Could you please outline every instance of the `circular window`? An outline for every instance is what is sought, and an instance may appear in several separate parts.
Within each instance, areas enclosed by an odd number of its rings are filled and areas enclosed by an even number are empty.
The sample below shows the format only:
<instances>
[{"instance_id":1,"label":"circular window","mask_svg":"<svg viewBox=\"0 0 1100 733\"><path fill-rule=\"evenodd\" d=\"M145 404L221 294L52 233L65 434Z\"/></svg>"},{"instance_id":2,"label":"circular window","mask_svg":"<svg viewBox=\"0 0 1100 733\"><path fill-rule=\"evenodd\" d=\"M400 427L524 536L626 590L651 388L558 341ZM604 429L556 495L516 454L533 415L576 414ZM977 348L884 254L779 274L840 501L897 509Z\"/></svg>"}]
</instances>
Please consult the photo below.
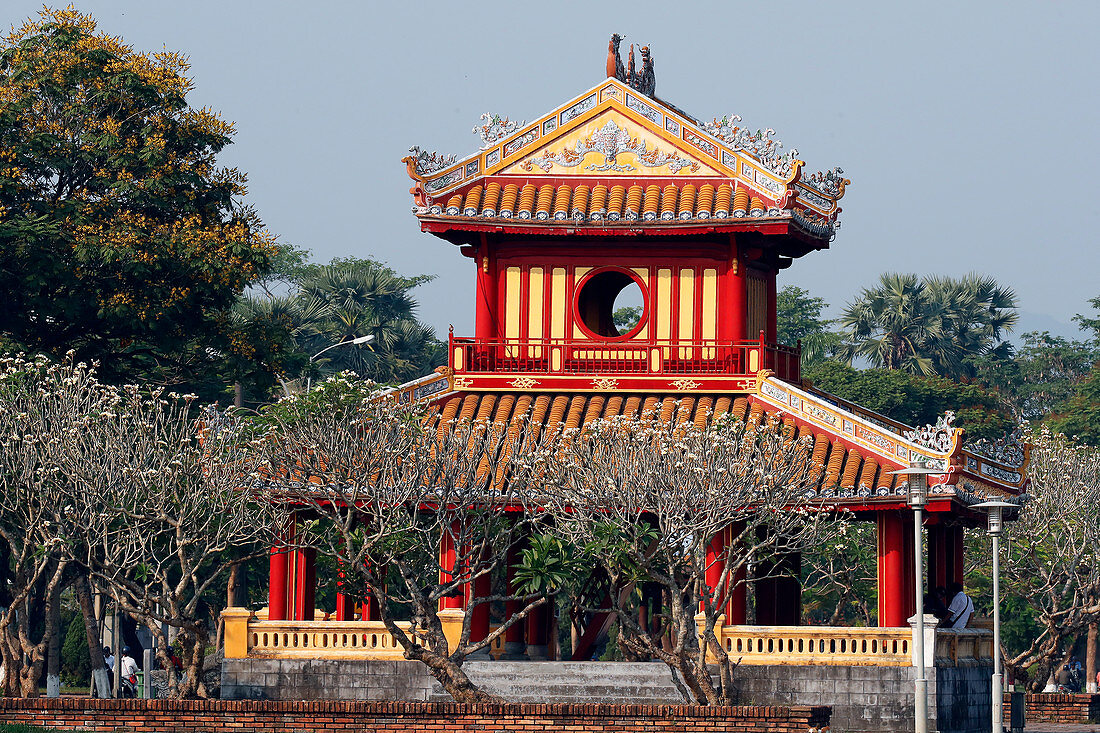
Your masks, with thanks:
<instances>
[{"instance_id":1,"label":"circular window","mask_svg":"<svg viewBox=\"0 0 1100 733\"><path fill-rule=\"evenodd\" d=\"M644 291L639 281L629 272L616 269L606 269L594 273L584 280L577 296L577 312L584 328L593 336L611 339L628 337L639 331L644 322L646 314Z\"/></svg>"}]
</instances>

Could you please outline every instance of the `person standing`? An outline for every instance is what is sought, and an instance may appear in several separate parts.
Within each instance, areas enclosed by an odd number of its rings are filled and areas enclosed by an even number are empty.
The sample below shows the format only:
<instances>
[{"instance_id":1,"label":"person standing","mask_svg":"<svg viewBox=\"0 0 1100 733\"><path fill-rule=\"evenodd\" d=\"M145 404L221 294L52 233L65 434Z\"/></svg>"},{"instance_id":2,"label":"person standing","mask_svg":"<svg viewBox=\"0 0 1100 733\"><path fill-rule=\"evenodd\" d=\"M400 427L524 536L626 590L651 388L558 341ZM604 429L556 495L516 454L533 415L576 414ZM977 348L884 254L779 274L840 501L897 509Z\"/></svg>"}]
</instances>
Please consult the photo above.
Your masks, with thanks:
<instances>
[{"instance_id":1,"label":"person standing","mask_svg":"<svg viewBox=\"0 0 1100 733\"><path fill-rule=\"evenodd\" d=\"M138 679L137 675L139 668L137 663L132 655L129 647L124 647L122 652L121 667L121 677L122 683L119 690L123 692L122 697L136 697Z\"/></svg>"},{"instance_id":2,"label":"person standing","mask_svg":"<svg viewBox=\"0 0 1100 733\"><path fill-rule=\"evenodd\" d=\"M975 608L972 601L966 594L961 583L953 582L948 587L948 595L951 599L948 609L949 616L946 624L948 628L957 629L966 628Z\"/></svg>"}]
</instances>

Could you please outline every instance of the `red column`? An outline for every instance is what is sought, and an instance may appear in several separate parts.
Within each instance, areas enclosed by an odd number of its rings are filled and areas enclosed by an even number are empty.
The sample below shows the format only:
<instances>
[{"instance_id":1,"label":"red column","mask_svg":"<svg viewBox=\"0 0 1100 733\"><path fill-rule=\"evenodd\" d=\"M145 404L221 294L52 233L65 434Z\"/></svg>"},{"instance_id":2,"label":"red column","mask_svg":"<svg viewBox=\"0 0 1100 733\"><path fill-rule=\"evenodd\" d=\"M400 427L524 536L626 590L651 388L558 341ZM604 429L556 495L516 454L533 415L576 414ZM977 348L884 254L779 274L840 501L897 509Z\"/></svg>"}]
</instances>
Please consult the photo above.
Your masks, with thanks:
<instances>
[{"instance_id":1,"label":"red column","mask_svg":"<svg viewBox=\"0 0 1100 733\"><path fill-rule=\"evenodd\" d=\"M719 603L722 599L716 596L715 590L722 581L725 571L725 558L727 542L728 530L724 528L711 538L706 553L705 583L707 587L707 591L714 599L714 603ZM700 599L699 606L699 613L705 612L705 599Z\"/></svg>"},{"instance_id":2,"label":"red column","mask_svg":"<svg viewBox=\"0 0 1100 733\"><path fill-rule=\"evenodd\" d=\"M949 582L949 573L952 563L949 559L949 545L950 529L938 523L927 527L928 591L932 591L938 586L946 587Z\"/></svg>"},{"instance_id":3,"label":"red column","mask_svg":"<svg viewBox=\"0 0 1100 733\"><path fill-rule=\"evenodd\" d=\"M734 235L730 236L730 258L722 283L724 301L718 323L718 339L725 341L737 341L745 339L746 300L745 283L743 276L743 266L740 260Z\"/></svg>"},{"instance_id":4,"label":"red column","mask_svg":"<svg viewBox=\"0 0 1100 733\"><path fill-rule=\"evenodd\" d=\"M313 621L314 617L316 578L316 551L312 549L294 550L294 620Z\"/></svg>"},{"instance_id":5,"label":"red column","mask_svg":"<svg viewBox=\"0 0 1100 733\"><path fill-rule=\"evenodd\" d=\"M878 539L878 563L879 627L907 627L907 619L913 614L913 588L906 580L912 578L912 542L907 543L906 536L912 529L900 512L887 510L879 512L877 517Z\"/></svg>"},{"instance_id":6,"label":"red column","mask_svg":"<svg viewBox=\"0 0 1100 733\"><path fill-rule=\"evenodd\" d=\"M269 591L268 614L269 620L287 620L287 593L288 587L287 578L289 554L284 548L274 547L270 551L269 564Z\"/></svg>"},{"instance_id":7,"label":"red column","mask_svg":"<svg viewBox=\"0 0 1100 733\"><path fill-rule=\"evenodd\" d=\"M452 527L452 532L443 531L440 542L439 561L440 567L439 580L441 584L445 584L452 579L457 559L453 535L458 533L456 528ZM461 591L451 596L446 596L439 599L439 610L454 609L459 609L463 608L464 595Z\"/></svg>"},{"instance_id":8,"label":"red column","mask_svg":"<svg viewBox=\"0 0 1100 733\"><path fill-rule=\"evenodd\" d=\"M497 299L497 289L494 270L489 252L490 248L484 233L475 258L477 271L476 288L475 327L475 336L480 339L489 339L498 337L496 325Z\"/></svg>"}]
</instances>

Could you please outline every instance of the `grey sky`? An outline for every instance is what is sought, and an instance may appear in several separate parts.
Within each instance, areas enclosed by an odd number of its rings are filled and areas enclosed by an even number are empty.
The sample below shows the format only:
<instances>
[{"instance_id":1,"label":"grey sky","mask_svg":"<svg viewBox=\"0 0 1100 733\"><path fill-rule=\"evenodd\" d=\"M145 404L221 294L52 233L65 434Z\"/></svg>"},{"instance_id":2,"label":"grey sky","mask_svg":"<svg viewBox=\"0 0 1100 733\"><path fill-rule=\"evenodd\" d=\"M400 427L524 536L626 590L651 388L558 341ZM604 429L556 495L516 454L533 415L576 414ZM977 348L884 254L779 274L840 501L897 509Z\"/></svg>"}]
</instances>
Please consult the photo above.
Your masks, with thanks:
<instances>
[{"instance_id":1,"label":"grey sky","mask_svg":"<svg viewBox=\"0 0 1100 733\"><path fill-rule=\"evenodd\" d=\"M1096 131L1100 126L1096 43L1100 2L749 3L733 2L447 2L431 3L85 0L76 7L95 16L103 29L146 51L166 47L189 54L195 83L191 104L212 107L237 124L236 142L222 158L250 176L250 197L268 226L285 240L310 249L318 261L345 255L374 256L405 273L432 273L438 280L420 289L421 316L443 335L451 322L459 334L472 333L474 266L452 246L418 231L401 158L411 145L465 155L480 143L470 130L484 111L528 120L602 80L608 38L613 31L652 47L658 95L701 119L737 112L751 128L773 127L786 147L797 147L810 172L840 165L852 182L842 203L842 227L830 250L808 255L781 276L832 303L834 312L884 270L958 274L973 270L991 274L1018 292L1023 313L1020 331L1039 327L1075 335L1070 319L1100 293L1097 275ZM39 10L40 0L6 0L0 22L16 25Z\"/></svg>"}]
</instances>

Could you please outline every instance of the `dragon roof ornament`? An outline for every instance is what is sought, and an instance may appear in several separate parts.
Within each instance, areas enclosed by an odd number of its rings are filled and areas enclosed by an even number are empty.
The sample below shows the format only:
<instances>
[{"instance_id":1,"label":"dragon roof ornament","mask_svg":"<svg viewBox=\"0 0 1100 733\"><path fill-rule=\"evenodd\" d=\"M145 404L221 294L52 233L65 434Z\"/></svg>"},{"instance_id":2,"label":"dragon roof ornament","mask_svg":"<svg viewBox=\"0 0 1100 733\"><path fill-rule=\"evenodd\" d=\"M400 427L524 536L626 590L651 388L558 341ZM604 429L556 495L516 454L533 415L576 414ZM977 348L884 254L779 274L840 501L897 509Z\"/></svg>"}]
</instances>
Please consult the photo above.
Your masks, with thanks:
<instances>
[{"instance_id":1,"label":"dragon roof ornament","mask_svg":"<svg viewBox=\"0 0 1100 733\"><path fill-rule=\"evenodd\" d=\"M441 154L434 151L430 152L422 150L419 146L413 146L409 150L414 161L416 172L423 176L436 172L454 164L457 160L457 156Z\"/></svg>"},{"instance_id":2,"label":"dragon roof ornament","mask_svg":"<svg viewBox=\"0 0 1100 733\"><path fill-rule=\"evenodd\" d=\"M965 446L966 450L972 453L1012 467L1019 467L1023 465L1026 458L1026 450L1024 445L1021 441L1022 435L1022 430L1018 428L995 440L982 438L967 442Z\"/></svg>"},{"instance_id":3,"label":"dragon roof ornament","mask_svg":"<svg viewBox=\"0 0 1100 733\"><path fill-rule=\"evenodd\" d=\"M832 169L825 171L820 171L802 179L802 182L810 185L820 191L831 196L840 196L843 192L844 187L851 182L843 177L843 169L838 166Z\"/></svg>"},{"instance_id":4,"label":"dragon roof ornament","mask_svg":"<svg viewBox=\"0 0 1100 733\"><path fill-rule=\"evenodd\" d=\"M480 118L487 123L483 125L475 126L472 131L480 136L483 143L481 150L488 150L496 143L519 130L527 123L523 120L516 122L512 121L508 118L490 113L483 113Z\"/></svg>"},{"instance_id":5,"label":"dragon roof ornament","mask_svg":"<svg viewBox=\"0 0 1100 733\"><path fill-rule=\"evenodd\" d=\"M786 153L779 153L784 143L772 137L776 131L770 128L753 131L739 125L742 119L739 115L730 114L701 125L704 131L726 144L749 153L758 159L771 173L790 179L798 153L797 148L792 148Z\"/></svg>"},{"instance_id":6,"label":"dragon roof ornament","mask_svg":"<svg viewBox=\"0 0 1100 733\"><path fill-rule=\"evenodd\" d=\"M947 411L939 417L934 425L929 424L903 433L904 438L918 445L938 452L945 453L951 450L952 439L957 429L953 425L956 416L953 411Z\"/></svg>"}]
</instances>

